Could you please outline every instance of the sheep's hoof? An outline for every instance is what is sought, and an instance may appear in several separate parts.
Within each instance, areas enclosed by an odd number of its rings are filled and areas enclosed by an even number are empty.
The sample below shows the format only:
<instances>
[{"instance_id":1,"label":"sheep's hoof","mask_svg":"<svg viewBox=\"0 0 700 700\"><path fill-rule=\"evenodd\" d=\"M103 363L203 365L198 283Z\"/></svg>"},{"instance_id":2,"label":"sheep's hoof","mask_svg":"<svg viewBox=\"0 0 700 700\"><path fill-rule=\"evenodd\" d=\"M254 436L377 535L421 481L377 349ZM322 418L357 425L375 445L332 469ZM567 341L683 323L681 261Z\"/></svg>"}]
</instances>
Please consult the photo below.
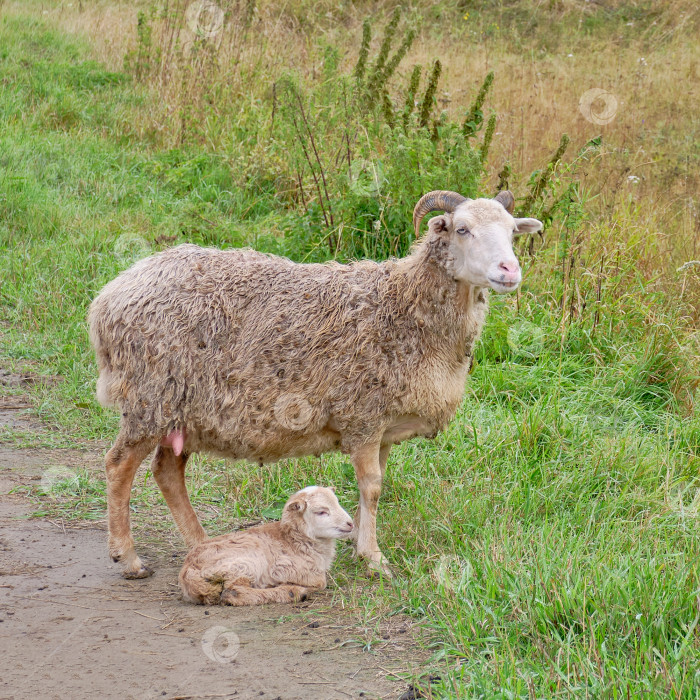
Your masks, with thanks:
<instances>
[{"instance_id":1,"label":"sheep's hoof","mask_svg":"<svg viewBox=\"0 0 700 700\"><path fill-rule=\"evenodd\" d=\"M146 566L142 565L139 569L133 570L124 570L122 573L123 578L130 580L147 578L153 575L154 571L150 568Z\"/></svg>"},{"instance_id":2,"label":"sheep's hoof","mask_svg":"<svg viewBox=\"0 0 700 700\"><path fill-rule=\"evenodd\" d=\"M370 560L368 563L369 572L372 577L385 577L389 579L393 578L393 574L384 557L381 557L380 561Z\"/></svg>"}]
</instances>

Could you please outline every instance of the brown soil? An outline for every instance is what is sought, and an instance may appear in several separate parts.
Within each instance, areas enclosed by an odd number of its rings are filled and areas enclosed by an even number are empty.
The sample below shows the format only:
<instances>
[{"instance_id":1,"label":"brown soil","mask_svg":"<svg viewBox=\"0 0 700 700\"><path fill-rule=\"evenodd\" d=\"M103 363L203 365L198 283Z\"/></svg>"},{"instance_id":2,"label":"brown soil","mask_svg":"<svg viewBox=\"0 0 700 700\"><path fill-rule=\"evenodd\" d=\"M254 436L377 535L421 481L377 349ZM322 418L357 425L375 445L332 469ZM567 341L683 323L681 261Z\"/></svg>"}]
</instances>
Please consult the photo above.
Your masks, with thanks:
<instances>
[{"instance_id":1,"label":"brown soil","mask_svg":"<svg viewBox=\"0 0 700 700\"><path fill-rule=\"evenodd\" d=\"M207 698L266 699L397 698L407 687L392 674L408 672L419 663L407 621L389 622L387 641L371 653L362 650L351 616L330 606L330 593L321 593L299 606L280 605L251 608L194 607L181 601L176 577L184 552L175 554L144 542L140 548L156 569L154 577L141 581L125 581L107 555L105 524L87 522L71 523L31 517L32 503L11 491L19 486L35 483L52 466L78 465L96 459L96 451L0 448L0 698ZM27 403L15 397L0 407L0 424L21 428L38 427L20 413Z\"/></svg>"}]
</instances>

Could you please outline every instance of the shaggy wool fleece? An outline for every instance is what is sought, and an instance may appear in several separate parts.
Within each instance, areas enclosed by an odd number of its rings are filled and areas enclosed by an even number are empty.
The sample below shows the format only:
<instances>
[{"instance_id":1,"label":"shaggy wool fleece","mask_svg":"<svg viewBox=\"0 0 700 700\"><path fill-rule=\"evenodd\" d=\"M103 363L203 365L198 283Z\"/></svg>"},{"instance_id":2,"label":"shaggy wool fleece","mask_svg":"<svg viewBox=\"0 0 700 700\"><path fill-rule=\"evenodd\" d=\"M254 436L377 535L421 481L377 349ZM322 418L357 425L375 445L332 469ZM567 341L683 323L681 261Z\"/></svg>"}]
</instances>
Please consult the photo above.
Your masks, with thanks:
<instances>
[{"instance_id":1,"label":"shaggy wool fleece","mask_svg":"<svg viewBox=\"0 0 700 700\"><path fill-rule=\"evenodd\" d=\"M103 404L119 407L124 438L131 443L183 431L186 452L207 451L262 462L334 450L349 452L378 438L399 418L416 418L416 434L432 436L447 424L461 402L473 348L485 320L488 292L455 282L449 241L432 232L406 258L379 263L364 261L351 264L299 264L246 249L220 250L182 245L140 261L104 287L89 311L90 336L98 357L98 397Z\"/></svg>"}]
</instances>

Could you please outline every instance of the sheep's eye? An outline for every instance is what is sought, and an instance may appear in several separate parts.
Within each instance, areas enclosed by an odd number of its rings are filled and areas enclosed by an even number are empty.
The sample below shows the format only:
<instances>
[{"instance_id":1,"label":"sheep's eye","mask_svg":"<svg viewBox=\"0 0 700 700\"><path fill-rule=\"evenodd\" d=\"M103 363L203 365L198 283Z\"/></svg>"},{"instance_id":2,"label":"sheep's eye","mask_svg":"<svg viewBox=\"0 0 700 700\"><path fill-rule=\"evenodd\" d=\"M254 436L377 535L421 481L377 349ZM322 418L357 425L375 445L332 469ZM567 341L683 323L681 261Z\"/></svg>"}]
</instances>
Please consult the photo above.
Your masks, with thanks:
<instances>
[{"instance_id":1,"label":"sheep's eye","mask_svg":"<svg viewBox=\"0 0 700 700\"><path fill-rule=\"evenodd\" d=\"M326 510L322 510L318 511L314 511L317 516L325 516L329 515L329 512Z\"/></svg>"},{"instance_id":2,"label":"sheep's eye","mask_svg":"<svg viewBox=\"0 0 700 700\"><path fill-rule=\"evenodd\" d=\"M469 234L470 232L466 227L462 226L457 229L457 233L461 236L463 236Z\"/></svg>"}]
</instances>

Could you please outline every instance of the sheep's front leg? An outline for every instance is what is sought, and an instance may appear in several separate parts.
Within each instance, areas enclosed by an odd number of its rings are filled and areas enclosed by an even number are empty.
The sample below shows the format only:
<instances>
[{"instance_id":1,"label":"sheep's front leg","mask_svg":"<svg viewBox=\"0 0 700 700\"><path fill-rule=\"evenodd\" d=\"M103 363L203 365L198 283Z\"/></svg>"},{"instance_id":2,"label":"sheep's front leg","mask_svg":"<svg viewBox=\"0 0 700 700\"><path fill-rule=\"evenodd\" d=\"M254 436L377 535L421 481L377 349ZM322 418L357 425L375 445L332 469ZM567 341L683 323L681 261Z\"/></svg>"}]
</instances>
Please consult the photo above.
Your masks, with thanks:
<instances>
[{"instance_id":1,"label":"sheep's front leg","mask_svg":"<svg viewBox=\"0 0 700 700\"><path fill-rule=\"evenodd\" d=\"M385 445L380 448L379 455L379 461L381 473L382 483L384 478L389 453L392 445ZM358 538L358 534L360 530L361 514L361 507L358 506L354 519L353 525L354 525L350 538L357 543Z\"/></svg>"},{"instance_id":2,"label":"sheep's front leg","mask_svg":"<svg viewBox=\"0 0 700 700\"><path fill-rule=\"evenodd\" d=\"M188 455L184 453L177 456L171 447L163 447L162 445L157 448L152 465L152 472L171 512L178 528L188 548L205 540L207 536L199 521L188 497L185 479L185 469Z\"/></svg>"},{"instance_id":3,"label":"sheep's front leg","mask_svg":"<svg viewBox=\"0 0 700 700\"><path fill-rule=\"evenodd\" d=\"M368 560L370 569L391 576L390 570L384 557L379 548L376 535L376 519L379 499L381 494L382 480L390 447L381 448L377 445L361 447L351 455L360 492L360 502L356 518L357 534L357 555Z\"/></svg>"},{"instance_id":4,"label":"sheep's front leg","mask_svg":"<svg viewBox=\"0 0 700 700\"><path fill-rule=\"evenodd\" d=\"M154 572L143 565L135 550L130 524L130 495L135 474L142 461L154 447L156 441L146 440L129 446L120 435L106 456L106 470L109 540L109 553L114 562L120 561L123 565L122 575L127 579L144 578L149 576Z\"/></svg>"}]
</instances>

